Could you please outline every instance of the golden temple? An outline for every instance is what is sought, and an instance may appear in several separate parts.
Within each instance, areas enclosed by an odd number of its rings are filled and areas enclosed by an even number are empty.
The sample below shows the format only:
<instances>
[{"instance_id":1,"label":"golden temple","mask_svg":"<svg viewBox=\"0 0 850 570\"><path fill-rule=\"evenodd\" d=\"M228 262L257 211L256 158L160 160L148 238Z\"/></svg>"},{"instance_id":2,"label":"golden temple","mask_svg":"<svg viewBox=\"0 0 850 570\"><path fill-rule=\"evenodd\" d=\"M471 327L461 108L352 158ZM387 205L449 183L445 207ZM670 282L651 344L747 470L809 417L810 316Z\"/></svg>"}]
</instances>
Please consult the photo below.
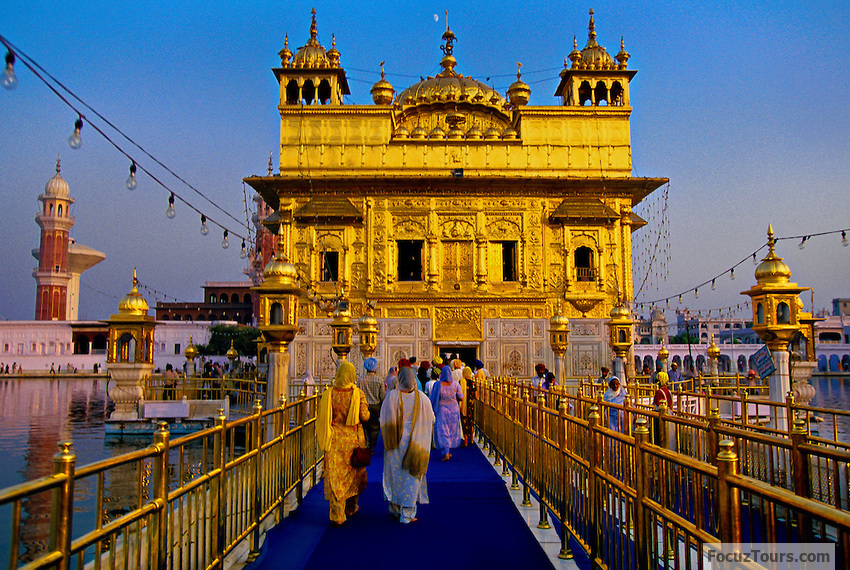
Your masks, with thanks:
<instances>
[{"instance_id":1,"label":"golden temple","mask_svg":"<svg viewBox=\"0 0 850 570\"><path fill-rule=\"evenodd\" d=\"M632 300L632 233L646 223L632 208L668 179L632 177L629 82L636 72L627 67L629 56L623 45L613 58L597 41L592 10L586 47L580 51L574 38L551 105L529 105L530 88L520 74L504 96L484 83L463 75L454 53L455 34L447 26L442 38L441 72L397 92L382 73L371 91L374 105L343 104L349 89L335 37L328 51L319 43L314 9L308 42L293 54L285 40L280 67L273 70L280 85L280 166L278 174L244 179L274 211L263 223L275 234L280 233L284 253L316 296L347 299L354 319L372 307L380 325L377 358L385 368L411 354L423 359L452 353L480 359L491 373L531 376L535 362L551 362L554 357L547 338L548 319L559 309L570 319L571 335L566 357L567 373L587 375L612 359L605 324L614 305ZM299 333L292 345L292 374L329 374L335 369L327 310L303 297L299 305Z\"/></svg>"}]
</instances>

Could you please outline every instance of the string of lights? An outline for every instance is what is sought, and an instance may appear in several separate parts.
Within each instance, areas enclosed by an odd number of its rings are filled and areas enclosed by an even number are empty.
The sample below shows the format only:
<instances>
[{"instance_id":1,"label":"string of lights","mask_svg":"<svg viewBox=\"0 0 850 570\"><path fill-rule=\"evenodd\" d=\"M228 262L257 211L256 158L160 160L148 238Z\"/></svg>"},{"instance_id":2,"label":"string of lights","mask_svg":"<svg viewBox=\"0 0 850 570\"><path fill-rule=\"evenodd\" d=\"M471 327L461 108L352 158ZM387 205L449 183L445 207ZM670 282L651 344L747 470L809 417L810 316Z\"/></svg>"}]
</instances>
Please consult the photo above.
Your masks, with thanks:
<instances>
[{"instance_id":1,"label":"string of lights","mask_svg":"<svg viewBox=\"0 0 850 570\"><path fill-rule=\"evenodd\" d=\"M82 145L81 131L86 123L90 126L121 154L130 160L129 175L125 184L129 190L134 190L138 185L136 173L140 171L145 173L157 184L169 192L167 217L172 220L176 214L174 207L175 200L178 200L199 215L201 220L201 234L206 236L209 232L207 221L223 230L222 248L229 248L229 238L231 234L243 240L243 251L245 241L250 241L250 227L246 227L243 237L240 221L169 168L69 89L33 59L10 42L0 34L0 41L8 51L6 57L6 67L0 78L0 84L9 91L17 87L17 77L14 71L15 61L21 61L25 67L65 104L79 116L74 125L74 130L67 142L72 149L79 149ZM100 127L85 114L83 108L91 111L91 116L95 117L138 149L143 154L220 211L239 224L240 230L236 231L207 215L185 198L176 192L152 172L142 165ZM77 101L80 105L75 105L69 98ZM68 98L61 93L60 89L68 94Z\"/></svg>"},{"instance_id":2,"label":"string of lights","mask_svg":"<svg viewBox=\"0 0 850 570\"><path fill-rule=\"evenodd\" d=\"M675 294L649 301L634 302L635 307L655 307L662 303L668 306L671 299L677 299L679 305L683 304L683 295L693 293L695 298L699 298L699 289L709 286L713 291L716 287L717 280L728 274L731 281L735 279L735 269L751 259L754 266L758 264L758 253L769 246L765 243L757 249L721 273L695 286L686 289ZM841 245L847 247L850 243L847 238L847 233L850 228L841 229L798 235L779 237L774 237L774 242L785 240L794 240L801 239L799 246L802 250L806 242L815 237L841 234ZM639 290L634 299L638 298Z\"/></svg>"}]
</instances>

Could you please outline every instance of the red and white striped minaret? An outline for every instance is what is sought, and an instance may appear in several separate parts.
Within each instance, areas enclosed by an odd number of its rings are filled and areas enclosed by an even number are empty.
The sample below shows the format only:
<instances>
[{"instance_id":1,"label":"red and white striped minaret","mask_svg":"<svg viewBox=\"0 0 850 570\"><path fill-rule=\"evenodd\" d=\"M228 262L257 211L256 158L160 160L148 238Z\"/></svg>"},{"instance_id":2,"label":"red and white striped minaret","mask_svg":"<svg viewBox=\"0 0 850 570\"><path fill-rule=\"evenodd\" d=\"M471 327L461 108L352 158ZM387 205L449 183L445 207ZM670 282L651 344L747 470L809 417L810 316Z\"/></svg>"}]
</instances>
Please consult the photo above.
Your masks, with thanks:
<instances>
[{"instance_id":1,"label":"red and white striped minaret","mask_svg":"<svg viewBox=\"0 0 850 570\"><path fill-rule=\"evenodd\" d=\"M37 282L35 320L67 320L67 291L71 277L68 270L69 258L69 230L76 223L70 212L70 207L75 201L70 197L68 183L60 176L60 163L57 158L56 174L46 183L44 193L37 197L42 204L41 211L37 214L35 220L41 229L40 242L37 259L39 263L33 274Z\"/></svg>"}]
</instances>

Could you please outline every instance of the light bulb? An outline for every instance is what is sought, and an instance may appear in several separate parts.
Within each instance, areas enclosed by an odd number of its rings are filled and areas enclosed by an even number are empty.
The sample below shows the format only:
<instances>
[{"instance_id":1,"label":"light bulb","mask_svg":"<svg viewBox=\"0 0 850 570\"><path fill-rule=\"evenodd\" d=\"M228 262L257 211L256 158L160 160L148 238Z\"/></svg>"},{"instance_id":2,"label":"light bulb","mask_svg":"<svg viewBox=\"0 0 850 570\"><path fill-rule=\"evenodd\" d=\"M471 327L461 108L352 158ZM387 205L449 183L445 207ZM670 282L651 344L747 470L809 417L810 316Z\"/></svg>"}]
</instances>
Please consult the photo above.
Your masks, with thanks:
<instances>
[{"instance_id":1,"label":"light bulb","mask_svg":"<svg viewBox=\"0 0 850 570\"><path fill-rule=\"evenodd\" d=\"M734 268L730 270L730 280L734 280L735 279L735 275Z\"/></svg>"},{"instance_id":2,"label":"light bulb","mask_svg":"<svg viewBox=\"0 0 850 570\"><path fill-rule=\"evenodd\" d=\"M75 124L74 130L72 134L68 139L68 144L70 148L75 149L79 149L82 144L80 133L83 126L83 122L81 118L78 118Z\"/></svg>"},{"instance_id":3,"label":"light bulb","mask_svg":"<svg viewBox=\"0 0 850 570\"><path fill-rule=\"evenodd\" d=\"M176 212L174 206L174 202L175 198L172 192L168 200L168 207L166 211L166 216L168 219L172 219L176 216Z\"/></svg>"},{"instance_id":4,"label":"light bulb","mask_svg":"<svg viewBox=\"0 0 850 570\"><path fill-rule=\"evenodd\" d=\"M209 228L207 227L205 215L201 215L201 229L200 231L201 235L205 236L209 234Z\"/></svg>"},{"instance_id":5,"label":"light bulb","mask_svg":"<svg viewBox=\"0 0 850 570\"><path fill-rule=\"evenodd\" d=\"M699 298L699 295L698 288L694 288L695 298Z\"/></svg>"},{"instance_id":6,"label":"light bulb","mask_svg":"<svg viewBox=\"0 0 850 570\"><path fill-rule=\"evenodd\" d=\"M224 229L223 235L223 239L221 245L222 248L225 249L229 248L228 231Z\"/></svg>"},{"instance_id":7,"label":"light bulb","mask_svg":"<svg viewBox=\"0 0 850 570\"><path fill-rule=\"evenodd\" d=\"M716 290L716 286L715 279L712 279L711 286L712 290Z\"/></svg>"},{"instance_id":8,"label":"light bulb","mask_svg":"<svg viewBox=\"0 0 850 570\"><path fill-rule=\"evenodd\" d=\"M247 253L245 241L243 239L241 246L240 258L243 259L247 258L248 254Z\"/></svg>"},{"instance_id":9,"label":"light bulb","mask_svg":"<svg viewBox=\"0 0 850 570\"><path fill-rule=\"evenodd\" d=\"M18 82L14 70L15 55L11 51L8 51L5 59L6 63L5 70L0 78L0 83L6 90L14 90L16 87Z\"/></svg>"},{"instance_id":10,"label":"light bulb","mask_svg":"<svg viewBox=\"0 0 850 570\"><path fill-rule=\"evenodd\" d=\"M757 259L755 251L752 255L753 266L758 264Z\"/></svg>"},{"instance_id":11,"label":"light bulb","mask_svg":"<svg viewBox=\"0 0 850 570\"><path fill-rule=\"evenodd\" d=\"M808 239L808 236L804 236L798 246L799 249L801 250L805 249L806 240Z\"/></svg>"},{"instance_id":12,"label":"light bulb","mask_svg":"<svg viewBox=\"0 0 850 570\"><path fill-rule=\"evenodd\" d=\"M842 246L847 247L850 243L847 238L845 230L841 232L842 237L841 244Z\"/></svg>"},{"instance_id":13,"label":"light bulb","mask_svg":"<svg viewBox=\"0 0 850 570\"><path fill-rule=\"evenodd\" d=\"M678 298L678 303L681 304L682 302L682 295L680 294Z\"/></svg>"},{"instance_id":14,"label":"light bulb","mask_svg":"<svg viewBox=\"0 0 850 570\"><path fill-rule=\"evenodd\" d=\"M127 179L125 184L128 190L133 190L137 187L137 183L136 174L137 168L135 162L133 161L129 169L129 176Z\"/></svg>"}]
</instances>

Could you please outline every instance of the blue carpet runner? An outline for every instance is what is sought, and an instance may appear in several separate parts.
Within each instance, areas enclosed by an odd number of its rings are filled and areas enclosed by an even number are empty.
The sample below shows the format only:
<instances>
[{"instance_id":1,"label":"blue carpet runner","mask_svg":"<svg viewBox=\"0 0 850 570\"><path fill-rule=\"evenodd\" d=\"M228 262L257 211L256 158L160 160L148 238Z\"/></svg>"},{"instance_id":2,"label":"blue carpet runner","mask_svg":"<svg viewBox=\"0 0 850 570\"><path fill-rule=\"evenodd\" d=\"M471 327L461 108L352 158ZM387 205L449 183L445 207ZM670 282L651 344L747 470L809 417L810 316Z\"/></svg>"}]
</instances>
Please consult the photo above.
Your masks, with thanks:
<instances>
[{"instance_id":1,"label":"blue carpet runner","mask_svg":"<svg viewBox=\"0 0 850 570\"><path fill-rule=\"evenodd\" d=\"M451 461L441 462L439 452L433 450L427 474L430 504L420 505L415 524L402 525L390 516L382 492L382 447L380 442L367 472L368 485L359 502L359 512L341 527L330 527L329 510L321 483L308 492L298 509L268 532L259 557L246 570L290 568L322 569L333 568L357 569L424 568L436 569L509 568L554 568L511 500L505 480L498 475L477 446L455 449Z\"/></svg>"}]
</instances>

